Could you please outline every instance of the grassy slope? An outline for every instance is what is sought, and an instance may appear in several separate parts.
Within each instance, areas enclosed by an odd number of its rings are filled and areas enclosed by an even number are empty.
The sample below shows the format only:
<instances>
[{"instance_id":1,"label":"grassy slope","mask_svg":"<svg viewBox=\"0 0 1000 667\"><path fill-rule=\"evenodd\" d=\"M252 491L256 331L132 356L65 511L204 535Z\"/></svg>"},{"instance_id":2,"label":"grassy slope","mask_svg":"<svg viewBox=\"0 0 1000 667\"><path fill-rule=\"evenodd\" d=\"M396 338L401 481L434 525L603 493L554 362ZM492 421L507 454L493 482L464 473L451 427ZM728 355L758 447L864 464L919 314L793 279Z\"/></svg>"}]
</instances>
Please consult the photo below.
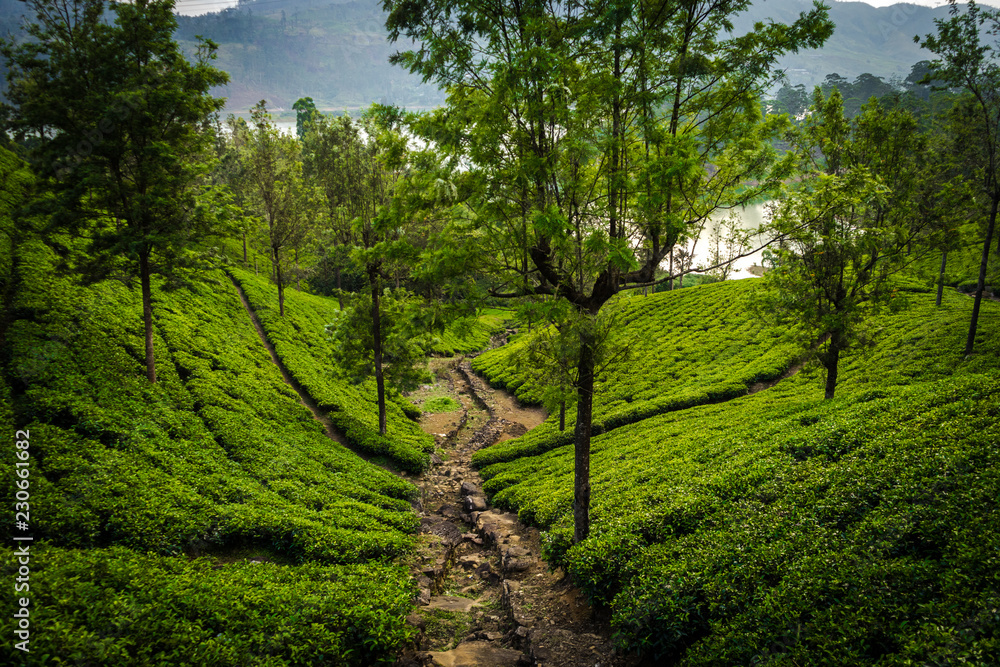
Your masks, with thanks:
<instances>
[{"instance_id":1,"label":"grassy slope","mask_svg":"<svg viewBox=\"0 0 1000 667\"><path fill-rule=\"evenodd\" d=\"M476 352L489 347L491 336L498 331L503 329L506 322L514 318L514 311L492 308L480 308L475 315L453 321L447 327L435 340L432 349L432 353L447 356Z\"/></svg>"},{"instance_id":2,"label":"grassy slope","mask_svg":"<svg viewBox=\"0 0 1000 667\"><path fill-rule=\"evenodd\" d=\"M4 431L31 430L31 587L32 659L103 664L186 660L193 664L247 665L313 662L370 664L390 654L407 633L402 621L414 593L406 570L389 562L410 549L417 522L408 505L415 488L327 439L272 365L227 277L216 271L195 285L167 291L159 283L154 292L158 383L152 387L144 380L139 292L113 280L84 288L54 274L49 250L30 240L19 247L20 279L10 304L4 381L0 383ZM5 483L2 502L12 508L14 489ZM2 662L14 662L12 643L6 642ZM254 554L269 562L248 563L239 555ZM12 619L7 614L2 631L12 636ZM4 565L4 576L13 581L13 561ZM5 448L5 461L13 467L13 448Z\"/></svg>"},{"instance_id":3,"label":"grassy slope","mask_svg":"<svg viewBox=\"0 0 1000 667\"><path fill-rule=\"evenodd\" d=\"M978 285L978 278L981 265L983 240L985 233L985 223L981 221L962 225L959 230L961 246L948 254L943 284L952 286L966 293L974 292ZM939 276L941 256L939 253L931 253L921 259L914 268L914 272L925 285L936 285ZM996 235L991 246L991 250L988 260L986 279L987 292L1000 290L1000 256L993 251L996 247Z\"/></svg>"},{"instance_id":4,"label":"grassy slope","mask_svg":"<svg viewBox=\"0 0 1000 667\"><path fill-rule=\"evenodd\" d=\"M628 362L614 364L598 376L595 384L594 429L598 433L641 420L664 411L742 396L753 383L778 378L802 351L775 328L766 327L746 316L746 301L751 283L745 281L713 284L645 297L637 295L626 296L610 306L627 326ZM472 366L496 385L514 391L520 400L533 403L541 397L534 368L519 368L515 359L528 338L522 337L508 345L475 358ZM560 434L556 415L525 436L478 452L473 459L480 467L571 443L575 414L568 410L566 430Z\"/></svg>"},{"instance_id":5,"label":"grassy slope","mask_svg":"<svg viewBox=\"0 0 1000 667\"><path fill-rule=\"evenodd\" d=\"M433 439L422 432L418 424L407 416L419 417L419 412L402 397L390 391L387 397L387 434L385 438L378 436L378 418L375 383L373 378L356 387L338 376L332 364L332 345L325 335L324 325L333 321L338 304L333 300L286 288L285 317L279 317L277 305L277 288L265 279L238 268L230 268L230 272L238 280L279 357L297 382L306 389L324 411L329 412L332 422L345 433L351 444L367 454L388 459L388 463L411 472L423 470L428 464L427 452L433 450Z\"/></svg>"},{"instance_id":6,"label":"grassy slope","mask_svg":"<svg viewBox=\"0 0 1000 667\"><path fill-rule=\"evenodd\" d=\"M843 363L837 399L823 402L821 373L810 369L765 391L728 402L672 411L613 430L593 440L592 481L594 489L592 536L582 544L571 547L572 453L570 445L485 468L495 501L546 528L549 557L566 565L596 603L609 605L622 646L682 664L912 664L997 663L1000 596L1000 425L1000 307L985 303L976 355L961 359L971 300L949 290L941 311L933 308L933 293L908 294L909 309L880 321L880 343L869 355L850 355ZM671 333L715 317L713 307L687 312L684 303L693 297L682 292L660 298L646 315ZM736 300L749 284L727 283L690 291L714 291L719 303ZM502 460L519 448L513 440ZM703 354L695 345L688 356ZM731 366L733 377L745 372Z\"/></svg>"}]
</instances>

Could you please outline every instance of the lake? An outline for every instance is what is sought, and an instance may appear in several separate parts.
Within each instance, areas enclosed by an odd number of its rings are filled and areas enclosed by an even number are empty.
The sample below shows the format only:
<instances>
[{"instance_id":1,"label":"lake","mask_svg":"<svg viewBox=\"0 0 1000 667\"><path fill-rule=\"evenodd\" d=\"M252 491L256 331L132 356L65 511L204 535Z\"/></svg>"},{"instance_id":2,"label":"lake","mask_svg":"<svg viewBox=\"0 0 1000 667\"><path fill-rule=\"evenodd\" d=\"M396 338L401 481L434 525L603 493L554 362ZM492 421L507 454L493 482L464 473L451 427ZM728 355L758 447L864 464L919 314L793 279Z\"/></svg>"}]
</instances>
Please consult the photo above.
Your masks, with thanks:
<instances>
[{"instance_id":1,"label":"lake","mask_svg":"<svg viewBox=\"0 0 1000 667\"><path fill-rule=\"evenodd\" d=\"M765 202L718 213L712 217L705 227L695 247L694 265L705 267L709 265L709 258L712 247L711 239L713 223L721 223L733 215L737 220L737 228L744 230L755 230L768 220L767 202ZM733 271L729 275L729 279L756 277L747 270L752 266L760 266L762 261L762 250L735 262ZM754 247L758 247L762 243L754 237L751 241ZM690 248L690 242L687 247Z\"/></svg>"}]
</instances>

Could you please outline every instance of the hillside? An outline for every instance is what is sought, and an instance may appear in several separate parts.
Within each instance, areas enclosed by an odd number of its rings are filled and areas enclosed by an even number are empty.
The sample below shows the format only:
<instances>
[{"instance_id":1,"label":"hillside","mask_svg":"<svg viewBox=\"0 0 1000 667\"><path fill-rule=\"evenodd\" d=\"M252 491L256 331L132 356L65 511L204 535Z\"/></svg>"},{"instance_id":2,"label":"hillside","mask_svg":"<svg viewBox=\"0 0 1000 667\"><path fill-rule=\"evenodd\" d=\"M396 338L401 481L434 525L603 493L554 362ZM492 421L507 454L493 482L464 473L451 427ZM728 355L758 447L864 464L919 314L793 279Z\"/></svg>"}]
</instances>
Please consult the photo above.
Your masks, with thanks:
<instances>
[{"instance_id":1,"label":"hillside","mask_svg":"<svg viewBox=\"0 0 1000 667\"><path fill-rule=\"evenodd\" d=\"M637 331L656 332L657 344L639 347L626 368L611 368L600 380L595 399L595 425L636 383L637 376L667 397L698 381L705 387L694 407L669 402L593 439L591 466L593 491L591 538L571 547L573 449L552 423L475 455L494 503L543 528L550 562L564 565L596 605L608 607L621 647L676 664L930 664L965 659L981 665L997 662L999 517L995 501L1000 493L1000 306L986 303L976 355L960 358L971 300L948 289L942 309L934 309L932 292L900 292L907 307L872 324L879 335L875 349L846 359L837 399L824 402L821 377L810 367L757 393L725 389L728 381L750 383L756 356L788 359L779 335L739 306L757 286L744 280L619 301L622 312L644 312L636 321ZM724 318L727 331L744 327L757 355L727 355L710 375L698 367L727 348L718 328L705 326ZM528 378L504 369L511 350L496 350L476 363L491 378L513 384ZM665 364L655 350L680 351Z\"/></svg>"},{"instance_id":2,"label":"hillside","mask_svg":"<svg viewBox=\"0 0 1000 667\"><path fill-rule=\"evenodd\" d=\"M442 93L401 68L388 63L389 56L406 45L388 43L380 0L353 0L348 2L317 0L260 0L197 16L178 16L177 40L193 55L198 34L219 44L217 66L230 74L230 83L214 93L227 99L227 112L244 112L261 99L267 99L270 108L291 113L291 105L301 97L311 96L321 110L359 109L377 101L415 109L433 108L445 102ZM946 8L933 8L903 3L877 9L863 2L830 2L830 16L837 26L834 37L821 49L786 55L779 61L791 84L819 85L829 73L837 73L851 81L864 72L885 78L906 78L913 64L930 56L912 41L914 35L933 32L933 18L946 16ZM792 21L812 4L806 0L762 0L734 21L736 33L751 31L756 21ZM16 0L0 1L0 25L17 35L24 5Z\"/></svg>"},{"instance_id":3,"label":"hillside","mask_svg":"<svg viewBox=\"0 0 1000 667\"><path fill-rule=\"evenodd\" d=\"M387 58L400 47L389 44L380 2L365 0L332 3L318 0L263 0L197 17L178 16L179 25L176 37L189 52L194 52L196 34L206 37L220 44L216 66L230 73L230 84L214 94L226 97L228 112L245 111L262 99L267 99L269 108L291 113L291 105L301 97L311 96L321 110L359 109L378 102L414 108L431 108L443 103L444 97L433 86L422 84L419 77L389 63Z\"/></svg>"},{"instance_id":4,"label":"hillside","mask_svg":"<svg viewBox=\"0 0 1000 667\"><path fill-rule=\"evenodd\" d=\"M189 282L155 284L156 348L161 378L152 386L143 377L139 291L127 274L86 287L56 269L57 258L49 247L29 237L9 249L13 264L4 266L2 421L9 434L20 428L29 444L32 659L46 655L89 664L164 663L183 657L192 664L246 665L318 662L366 665L390 658L409 633L402 624L415 592L410 573L396 562L411 551L419 523L409 507L417 488L330 439L283 380L254 329L231 281L221 270L212 270ZM390 465L420 469L428 440L394 402L389 440L370 435L365 390L336 381L333 371L306 376L305 367L325 368L322 354L303 340L279 341L279 349L327 407L353 423L352 445ZM301 318L320 317L325 301L289 292L288 310ZM269 293L263 281L247 274L240 278L251 296ZM7 642L3 662L14 665L22 656ZM15 486L3 485L4 502L14 507ZM12 581L17 567L9 560L3 570ZM13 470L15 447L7 448L7 466ZM12 616L2 624L12 637Z\"/></svg>"},{"instance_id":5,"label":"hillside","mask_svg":"<svg viewBox=\"0 0 1000 667\"><path fill-rule=\"evenodd\" d=\"M360 108L377 101L413 108L430 108L443 103L443 94L397 66L388 65L388 56L407 45L388 43L380 0L329 3L316 0L263 0L241 3L240 7L195 17L179 17L178 38L192 50L194 35L202 35L220 43L218 66L231 74L231 83L217 94L228 97L228 111L246 110L260 99L268 99L270 107L288 110L297 98L311 95L321 109ZM912 41L914 35L933 32L933 18L946 16L947 9L900 4L878 9L862 2L830 2L830 17L837 27L833 38L822 48L783 56L779 63L792 85L803 83L809 88L822 82L827 74L837 73L851 81L864 72L878 76L906 78L913 64L930 56ZM807 0L762 0L733 21L737 35L751 31L756 21L792 22L813 4Z\"/></svg>"},{"instance_id":6,"label":"hillside","mask_svg":"<svg viewBox=\"0 0 1000 667\"><path fill-rule=\"evenodd\" d=\"M830 18L836 25L834 34L821 49L807 50L783 56L779 62L792 85L805 84L807 90L823 82L826 75L836 73L851 81L863 73L870 73L888 80L892 77L906 78L915 62L932 59L930 54L913 42L913 37L935 31L933 19L947 17L947 6L933 8L906 3L877 8L862 2L840 2L836 0L824 3L830 6ZM813 4L806 0L764 0L754 4L747 13L734 22L738 33L750 30L754 22L772 20L779 22L791 21Z\"/></svg>"},{"instance_id":7,"label":"hillside","mask_svg":"<svg viewBox=\"0 0 1000 667\"><path fill-rule=\"evenodd\" d=\"M550 566L563 565L616 630L619 650L679 664L989 664L998 660L1000 518L995 499L1000 496L1000 304L985 302L976 354L960 358L971 299L949 288L941 309L916 281L899 290L899 307L870 323L877 345L845 359L836 399L822 401L822 382L815 368L792 373L803 350L781 330L762 320L750 307L757 282L738 280L649 295L623 293L607 308L623 323L620 341L630 348L597 379L591 538L573 547L572 520L572 417L564 433L554 419L473 455L497 507L543 529L542 545ZM120 273L96 285L59 268L80 240L56 239L70 251L62 258L29 233L14 234L9 211L31 179L8 152L0 166L9 185L1 202L3 317L0 318L0 417L8 432L25 431L30 444L32 658L48 654L82 664L175 663L180 655L192 664L376 664L391 661L416 633L404 621L420 589L406 564L413 559L420 521L411 506L417 488L407 480L426 467L434 444L413 422L418 410L406 398L393 394L389 407L389 434L376 435L371 384L353 385L339 377L322 327L336 312L336 301L287 289L285 318L276 315L276 290L266 278L227 263L154 284L159 382L143 379L140 303L135 277ZM529 402L541 395L537 370L517 364L531 333L477 359L474 367ZM503 316L498 310L454 328L437 342L442 353L483 346ZM239 295L242 293L293 384L343 434L346 448L326 434L280 374ZM459 483L438 467L435 485ZM14 506L17 488L4 484L4 501ZM4 662L21 658L5 645Z\"/></svg>"}]
</instances>

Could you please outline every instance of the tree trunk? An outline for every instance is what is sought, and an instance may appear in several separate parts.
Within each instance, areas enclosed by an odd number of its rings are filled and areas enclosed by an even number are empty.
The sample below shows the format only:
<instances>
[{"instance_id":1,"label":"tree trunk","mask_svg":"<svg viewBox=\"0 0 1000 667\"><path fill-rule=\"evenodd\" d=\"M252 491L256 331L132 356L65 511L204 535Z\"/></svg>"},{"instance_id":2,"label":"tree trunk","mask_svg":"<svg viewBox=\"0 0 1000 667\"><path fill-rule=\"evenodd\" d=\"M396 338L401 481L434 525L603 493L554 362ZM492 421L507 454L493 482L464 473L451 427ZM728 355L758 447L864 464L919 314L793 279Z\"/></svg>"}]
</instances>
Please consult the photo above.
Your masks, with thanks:
<instances>
[{"instance_id":1,"label":"tree trunk","mask_svg":"<svg viewBox=\"0 0 1000 667\"><path fill-rule=\"evenodd\" d=\"M278 289L279 315L283 317L284 313L284 306L283 277L282 275L278 252L278 248L274 247L273 250L273 272L276 277L275 281Z\"/></svg>"},{"instance_id":2,"label":"tree trunk","mask_svg":"<svg viewBox=\"0 0 1000 667\"><path fill-rule=\"evenodd\" d=\"M144 329L146 370L147 378L150 383L156 383L155 363L153 339L152 307L151 302L151 283L149 263L149 250L140 250L140 273Z\"/></svg>"},{"instance_id":3,"label":"tree trunk","mask_svg":"<svg viewBox=\"0 0 1000 667\"><path fill-rule=\"evenodd\" d=\"M840 334L835 333L830 337L829 344L829 348L823 361L827 370L827 374L825 390L825 399L829 400L833 399L838 378L838 371L839 357L842 347Z\"/></svg>"},{"instance_id":4,"label":"tree trunk","mask_svg":"<svg viewBox=\"0 0 1000 667\"><path fill-rule=\"evenodd\" d=\"M939 273L938 284L936 298L936 306L940 307L942 302L945 268L946 270L947 250L942 251L942 258Z\"/></svg>"},{"instance_id":5,"label":"tree trunk","mask_svg":"<svg viewBox=\"0 0 1000 667\"><path fill-rule=\"evenodd\" d=\"M248 253L246 236L246 232L242 230L242 239L243 257L244 267L248 267Z\"/></svg>"},{"instance_id":6,"label":"tree trunk","mask_svg":"<svg viewBox=\"0 0 1000 667\"><path fill-rule=\"evenodd\" d=\"M593 346L594 342L592 334L584 333L581 337L580 357L578 364L578 384L577 389L578 399L575 431L574 490L574 543L578 543L586 539L589 533L589 508L591 491L590 484L590 447L592 424L592 405L595 363Z\"/></svg>"},{"instance_id":7,"label":"tree trunk","mask_svg":"<svg viewBox=\"0 0 1000 667\"><path fill-rule=\"evenodd\" d=\"M988 266L989 252L1000 202L1000 192L995 192L992 199L990 216L986 236L984 242L977 288L964 355L968 355L972 353L974 345L980 307L985 287L985 279Z\"/></svg>"},{"instance_id":8,"label":"tree trunk","mask_svg":"<svg viewBox=\"0 0 1000 667\"><path fill-rule=\"evenodd\" d=\"M344 309L344 305L342 289L341 284L341 270L339 266L335 268L335 281L339 308L342 312Z\"/></svg>"},{"instance_id":9,"label":"tree trunk","mask_svg":"<svg viewBox=\"0 0 1000 667\"><path fill-rule=\"evenodd\" d=\"M300 276L299 253L298 248L295 248L294 252L295 262L295 269L296 289L301 292Z\"/></svg>"},{"instance_id":10,"label":"tree trunk","mask_svg":"<svg viewBox=\"0 0 1000 667\"><path fill-rule=\"evenodd\" d=\"M379 433L384 436L387 431L384 380L382 366L382 345L380 319L380 293L377 269L369 266L368 270L370 283L372 291L372 305L371 310L373 341L373 348L374 368L377 390L378 413L379 423Z\"/></svg>"}]
</instances>

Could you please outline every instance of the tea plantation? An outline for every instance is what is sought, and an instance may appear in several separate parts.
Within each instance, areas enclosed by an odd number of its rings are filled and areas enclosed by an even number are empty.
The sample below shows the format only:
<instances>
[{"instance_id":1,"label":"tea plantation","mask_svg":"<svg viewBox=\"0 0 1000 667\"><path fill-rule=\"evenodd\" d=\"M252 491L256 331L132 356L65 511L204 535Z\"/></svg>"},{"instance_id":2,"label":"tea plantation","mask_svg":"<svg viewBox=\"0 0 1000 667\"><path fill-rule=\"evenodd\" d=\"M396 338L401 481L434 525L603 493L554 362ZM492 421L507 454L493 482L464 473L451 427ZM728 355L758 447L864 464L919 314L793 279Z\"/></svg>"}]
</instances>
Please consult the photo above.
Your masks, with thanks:
<instances>
[{"instance_id":1,"label":"tea plantation","mask_svg":"<svg viewBox=\"0 0 1000 667\"><path fill-rule=\"evenodd\" d=\"M334 320L337 307L337 301L287 289L285 317L279 316L277 305L277 288L268 281L233 266L227 270L242 288L276 352L296 382L303 387L355 447L366 454L387 459L390 464L411 472L419 472L428 465L427 452L433 450L433 440L421 431L413 419L419 419L419 411L396 392L391 391L387 403L388 429L385 437L378 435L378 417L375 382L371 379L361 385L354 386L344 378L336 376L331 367L333 344L326 336L324 326Z\"/></svg>"},{"instance_id":2,"label":"tea plantation","mask_svg":"<svg viewBox=\"0 0 1000 667\"><path fill-rule=\"evenodd\" d=\"M822 374L810 367L768 389L748 395L749 383L779 375L797 354L778 332L755 322L739 305L755 287L754 281L719 284L621 301L616 307L636 315L633 359L604 373L595 397L595 423L603 419L604 433L592 440L592 530L588 540L571 546L573 455L568 433L560 434L554 424L478 453L493 501L542 527L549 561L567 568L595 604L609 609L619 645L665 665L865 665L1000 664L1000 347L1000 307L985 302L975 355L961 357L972 300L949 290L939 310L931 292L902 292L905 307L870 324L878 333L876 347L843 360L837 398L824 402ZM533 390L511 361L512 349L484 354L477 366L496 382L518 387L530 399ZM632 415L614 419L630 397Z\"/></svg>"},{"instance_id":3,"label":"tea plantation","mask_svg":"<svg viewBox=\"0 0 1000 667\"><path fill-rule=\"evenodd\" d=\"M30 432L30 594L31 654L23 654L5 641L0 662L46 664L374 664L391 659L408 634L403 622L416 590L398 558L411 552L418 521L410 506L416 487L327 438L298 397L283 381L257 335L230 279L220 269L204 273L195 281L153 284L158 383L145 381L138 288L125 275L86 287L58 272L51 247L28 239L17 246L12 289L7 291L1 423L11 438L18 427ZM285 322L262 317L289 367L344 424L352 441L395 466L420 469L428 441L404 414L405 402L394 401L389 436L372 444L367 388L337 383L324 353L321 323L326 302L290 292ZM242 275L243 287L258 301L266 291L262 281ZM14 484L3 484L3 504L14 507ZM5 637L12 638L15 620L7 612L1 624ZM13 582L17 564L5 558L4 576ZM6 468L14 470L14 448L6 448Z\"/></svg>"},{"instance_id":4,"label":"tea plantation","mask_svg":"<svg viewBox=\"0 0 1000 667\"><path fill-rule=\"evenodd\" d=\"M718 283L645 297L625 292L610 306L624 330L622 345L629 351L625 362L612 365L596 378L593 429L598 433L638 421L665 411L729 399L745 394L752 383L778 379L803 351L780 329L763 326L749 314L747 301L753 281ZM473 366L496 386L506 387L524 401L533 402L541 398L536 370L517 362L529 336L522 336L511 343L474 359ZM523 437L480 452L476 459L480 466L545 451L572 441L574 410L569 409L564 433L558 432L558 421L553 418Z\"/></svg>"}]
</instances>

